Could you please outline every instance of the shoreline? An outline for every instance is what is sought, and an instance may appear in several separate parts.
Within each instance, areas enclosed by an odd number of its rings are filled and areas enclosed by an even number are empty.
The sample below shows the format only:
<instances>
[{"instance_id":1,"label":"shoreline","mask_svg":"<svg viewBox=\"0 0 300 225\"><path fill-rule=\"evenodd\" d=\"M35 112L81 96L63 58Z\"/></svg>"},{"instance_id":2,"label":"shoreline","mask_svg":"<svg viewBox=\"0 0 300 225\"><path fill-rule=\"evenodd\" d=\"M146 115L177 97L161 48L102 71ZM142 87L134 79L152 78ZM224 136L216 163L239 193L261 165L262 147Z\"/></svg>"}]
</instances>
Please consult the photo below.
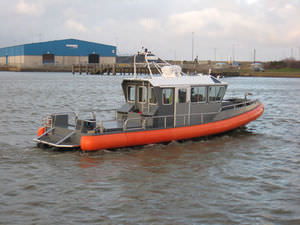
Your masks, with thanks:
<instances>
[{"instance_id":1,"label":"shoreline","mask_svg":"<svg viewBox=\"0 0 300 225\"><path fill-rule=\"evenodd\" d=\"M212 71L212 74L216 76L219 75L226 77L268 77L289 78L300 78L300 72L296 72L272 71L257 72L249 71L231 71L225 70L227 71ZM72 73L72 65L54 65L32 66L16 66L0 65L0 72L4 71L13 72L68 72ZM200 72L204 72L202 71L197 71Z\"/></svg>"},{"instance_id":2,"label":"shoreline","mask_svg":"<svg viewBox=\"0 0 300 225\"><path fill-rule=\"evenodd\" d=\"M300 72L270 72L266 71L268 72L242 72L240 73L240 77L270 77L277 78L275 77L282 78L300 78Z\"/></svg>"}]
</instances>

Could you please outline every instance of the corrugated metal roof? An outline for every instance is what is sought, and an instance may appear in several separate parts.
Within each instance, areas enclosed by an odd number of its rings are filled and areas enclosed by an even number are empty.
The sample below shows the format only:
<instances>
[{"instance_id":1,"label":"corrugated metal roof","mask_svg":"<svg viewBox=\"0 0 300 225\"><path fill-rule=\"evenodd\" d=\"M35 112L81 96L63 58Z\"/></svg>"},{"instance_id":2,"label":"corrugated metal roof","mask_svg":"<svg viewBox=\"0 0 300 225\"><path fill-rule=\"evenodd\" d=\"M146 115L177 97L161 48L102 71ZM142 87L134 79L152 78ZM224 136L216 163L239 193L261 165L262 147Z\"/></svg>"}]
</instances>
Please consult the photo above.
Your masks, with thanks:
<instances>
[{"instance_id":1,"label":"corrugated metal roof","mask_svg":"<svg viewBox=\"0 0 300 225\"><path fill-rule=\"evenodd\" d=\"M199 75L195 76L190 76L170 77L163 77L143 78L129 78L125 80L137 80L146 81L150 82L152 86L161 87L180 87L187 86L208 85L219 85L217 84L223 85L227 85L227 83L219 80L209 75Z\"/></svg>"},{"instance_id":2,"label":"corrugated metal roof","mask_svg":"<svg viewBox=\"0 0 300 225\"><path fill-rule=\"evenodd\" d=\"M64 39L62 40L58 40L28 44L21 45L4 48L0 48L0 56L4 56L9 55L7 56L28 55L41 55L49 53L59 56L86 56L90 54L98 54L101 56L116 56L116 47L111 45L107 45L93 42L84 41L76 39Z\"/></svg>"},{"instance_id":3,"label":"corrugated metal roof","mask_svg":"<svg viewBox=\"0 0 300 225\"><path fill-rule=\"evenodd\" d=\"M17 46L8 47L4 48L0 48L0 57L7 56L13 56L24 55L24 45L19 45Z\"/></svg>"}]
</instances>

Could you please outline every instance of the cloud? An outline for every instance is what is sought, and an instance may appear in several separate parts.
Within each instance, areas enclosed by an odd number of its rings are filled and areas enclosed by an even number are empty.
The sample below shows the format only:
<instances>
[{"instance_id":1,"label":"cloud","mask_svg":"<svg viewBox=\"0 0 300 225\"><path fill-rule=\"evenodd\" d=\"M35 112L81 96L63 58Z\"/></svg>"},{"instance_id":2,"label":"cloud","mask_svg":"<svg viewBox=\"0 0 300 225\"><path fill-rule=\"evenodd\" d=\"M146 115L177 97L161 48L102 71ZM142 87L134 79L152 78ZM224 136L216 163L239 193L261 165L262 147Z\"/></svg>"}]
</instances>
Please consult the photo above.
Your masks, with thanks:
<instances>
[{"instance_id":1,"label":"cloud","mask_svg":"<svg viewBox=\"0 0 300 225\"><path fill-rule=\"evenodd\" d=\"M21 14L32 15L39 15L43 14L44 10L44 7L43 9L42 5L35 3L28 3L24 1L26 0L21 0L17 3L16 7L16 11Z\"/></svg>"},{"instance_id":2,"label":"cloud","mask_svg":"<svg viewBox=\"0 0 300 225\"><path fill-rule=\"evenodd\" d=\"M213 48L218 48L218 56L223 51L223 58L230 54L233 43L236 47L240 57L249 58L250 52L254 47L263 54L258 48L269 49L269 52L274 52L271 57L281 55L282 49L290 49L300 46L300 13L300 0L216 0L212 1L196 0L183 1L179 0L154 0L150 1L144 0L100 1L85 1L84 5L81 0L12 0L6 1L2 0L0 4L0 18L6 22L0 24L0 29L4 32L0 32L1 45L6 46L34 41L39 39L40 33L47 40L69 37L94 41L110 44L117 43L119 48L124 52L134 52L142 43L163 57L174 56L175 48L177 57L190 57L191 41L191 35L194 31L195 51L199 53L199 57L206 58L213 53Z\"/></svg>"},{"instance_id":3,"label":"cloud","mask_svg":"<svg viewBox=\"0 0 300 225\"><path fill-rule=\"evenodd\" d=\"M295 32L294 27L291 25L284 23L283 25L286 29L286 33L289 34L284 36L280 35L282 27L273 21L263 20L259 17L255 17L244 14L241 12L237 12L215 8L208 8L195 11L189 11L169 16L168 25L174 30L177 35L182 35L194 32L203 38L213 38L221 40L223 39L230 40L237 40L240 42L266 44L278 44L287 42L299 38L298 33L300 32ZM294 10L293 6L287 5L281 9L277 9L281 16L286 15L288 10L290 12Z\"/></svg>"},{"instance_id":4,"label":"cloud","mask_svg":"<svg viewBox=\"0 0 300 225\"><path fill-rule=\"evenodd\" d=\"M243 35L246 30L248 34L249 33L257 31L261 32L261 28L260 23L252 19L247 18L247 17L232 11L227 11L215 8L209 8L196 11L190 11L169 16L168 25L172 27L178 35L187 33L196 32L203 37L231 38L233 36L239 35Z\"/></svg>"},{"instance_id":5,"label":"cloud","mask_svg":"<svg viewBox=\"0 0 300 225\"><path fill-rule=\"evenodd\" d=\"M99 26L93 26L92 28L93 32L98 33L100 33L104 30Z\"/></svg>"},{"instance_id":6,"label":"cloud","mask_svg":"<svg viewBox=\"0 0 300 225\"><path fill-rule=\"evenodd\" d=\"M203 10L195 11L191 11L177 14L170 16L169 21L171 25L178 27L177 32L180 33L191 32L194 30L198 30L202 32L204 36L206 33L215 35L217 33L221 34L222 33L227 33L231 31L236 26L252 28L254 27L258 27L259 25L254 19L250 19L245 16L244 15L229 11L227 11L215 8L208 8ZM210 32L213 30L215 32Z\"/></svg>"},{"instance_id":7,"label":"cloud","mask_svg":"<svg viewBox=\"0 0 300 225\"><path fill-rule=\"evenodd\" d=\"M249 4L253 4L258 2L258 0L247 0L245 1Z\"/></svg>"},{"instance_id":8,"label":"cloud","mask_svg":"<svg viewBox=\"0 0 300 225\"><path fill-rule=\"evenodd\" d=\"M218 15L219 13L217 9L203 9L205 10L193 11L187 11L182 13L174 14L170 16L169 15L168 24L169 26L173 27L174 31L178 34L190 33L196 31L201 31L208 24L212 22L216 24L217 20L219 16Z\"/></svg>"},{"instance_id":9,"label":"cloud","mask_svg":"<svg viewBox=\"0 0 300 225\"><path fill-rule=\"evenodd\" d=\"M72 19L67 19L69 20L66 20L64 24L66 28L72 31L82 33L87 31L87 28L81 23L77 21Z\"/></svg>"},{"instance_id":10,"label":"cloud","mask_svg":"<svg viewBox=\"0 0 300 225\"><path fill-rule=\"evenodd\" d=\"M287 41L286 39L287 42L292 41L296 41L300 39L300 25L299 28L296 29L289 32L288 33L286 37Z\"/></svg>"},{"instance_id":11,"label":"cloud","mask_svg":"<svg viewBox=\"0 0 300 225\"><path fill-rule=\"evenodd\" d=\"M156 29L159 29L160 28L160 24L157 19L151 18L143 18L139 20L138 23L142 26L144 30L148 31L152 31Z\"/></svg>"}]
</instances>

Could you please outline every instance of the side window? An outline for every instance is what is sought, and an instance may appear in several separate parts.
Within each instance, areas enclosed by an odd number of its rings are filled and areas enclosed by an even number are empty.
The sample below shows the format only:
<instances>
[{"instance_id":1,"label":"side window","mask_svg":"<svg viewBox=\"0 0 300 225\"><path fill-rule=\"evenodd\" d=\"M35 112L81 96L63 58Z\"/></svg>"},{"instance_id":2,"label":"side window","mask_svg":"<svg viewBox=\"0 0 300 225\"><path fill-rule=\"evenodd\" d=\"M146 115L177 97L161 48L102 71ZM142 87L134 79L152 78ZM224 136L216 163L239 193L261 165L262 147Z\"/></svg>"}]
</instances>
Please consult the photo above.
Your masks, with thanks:
<instances>
[{"instance_id":1,"label":"side window","mask_svg":"<svg viewBox=\"0 0 300 225\"><path fill-rule=\"evenodd\" d=\"M225 92L225 90L224 86L210 86L209 89L209 101L221 101Z\"/></svg>"},{"instance_id":2,"label":"side window","mask_svg":"<svg viewBox=\"0 0 300 225\"><path fill-rule=\"evenodd\" d=\"M130 101L135 101L135 86L128 86L127 89L127 100Z\"/></svg>"},{"instance_id":3,"label":"side window","mask_svg":"<svg viewBox=\"0 0 300 225\"><path fill-rule=\"evenodd\" d=\"M192 87L191 90L191 102L206 102L207 96L206 91L206 87Z\"/></svg>"},{"instance_id":4,"label":"side window","mask_svg":"<svg viewBox=\"0 0 300 225\"><path fill-rule=\"evenodd\" d=\"M178 103L186 103L187 89L178 89Z\"/></svg>"},{"instance_id":5,"label":"side window","mask_svg":"<svg viewBox=\"0 0 300 225\"><path fill-rule=\"evenodd\" d=\"M147 96L147 88L145 87L139 87L138 91L139 97L139 102L146 102Z\"/></svg>"},{"instance_id":6,"label":"side window","mask_svg":"<svg viewBox=\"0 0 300 225\"><path fill-rule=\"evenodd\" d=\"M173 89L169 88L166 88L162 90L162 103L165 105L171 105L173 102Z\"/></svg>"},{"instance_id":7,"label":"side window","mask_svg":"<svg viewBox=\"0 0 300 225\"><path fill-rule=\"evenodd\" d=\"M149 102L152 104L156 104L157 102L156 97L154 92L154 88L149 88Z\"/></svg>"},{"instance_id":8,"label":"side window","mask_svg":"<svg viewBox=\"0 0 300 225\"><path fill-rule=\"evenodd\" d=\"M221 101L223 98L225 94L225 87L223 86L219 86L216 92L217 96L217 101Z\"/></svg>"},{"instance_id":9,"label":"side window","mask_svg":"<svg viewBox=\"0 0 300 225\"><path fill-rule=\"evenodd\" d=\"M211 102L212 101L216 101L216 87L215 86L211 86L210 88L209 86L209 101Z\"/></svg>"}]
</instances>

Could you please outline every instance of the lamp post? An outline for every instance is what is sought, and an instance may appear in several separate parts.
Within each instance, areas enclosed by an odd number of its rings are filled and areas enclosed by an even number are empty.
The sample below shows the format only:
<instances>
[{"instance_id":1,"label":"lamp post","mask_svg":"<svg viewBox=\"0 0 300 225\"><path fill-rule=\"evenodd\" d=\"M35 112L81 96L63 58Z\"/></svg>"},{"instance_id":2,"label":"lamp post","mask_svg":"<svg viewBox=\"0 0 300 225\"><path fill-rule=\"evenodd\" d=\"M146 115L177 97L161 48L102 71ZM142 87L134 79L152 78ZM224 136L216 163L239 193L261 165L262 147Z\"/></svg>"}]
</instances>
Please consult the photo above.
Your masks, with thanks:
<instances>
[{"instance_id":1,"label":"lamp post","mask_svg":"<svg viewBox=\"0 0 300 225\"><path fill-rule=\"evenodd\" d=\"M232 47L232 64L235 60L235 44L233 44Z\"/></svg>"},{"instance_id":2,"label":"lamp post","mask_svg":"<svg viewBox=\"0 0 300 225\"><path fill-rule=\"evenodd\" d=\"M216 51L217 53L217 48L214 48L214 60L216 64L216 53L217 55Z\"/></svg>"},{"instance_id":3,"label":"lamp post","mask_svg":"<svg viewBox=\"0 0 300 225\"><path fill-rule=\"evenodd\" d=\"M194 32L192 32L192 62L194 59Z\"/></svg>"}]
</instances>

